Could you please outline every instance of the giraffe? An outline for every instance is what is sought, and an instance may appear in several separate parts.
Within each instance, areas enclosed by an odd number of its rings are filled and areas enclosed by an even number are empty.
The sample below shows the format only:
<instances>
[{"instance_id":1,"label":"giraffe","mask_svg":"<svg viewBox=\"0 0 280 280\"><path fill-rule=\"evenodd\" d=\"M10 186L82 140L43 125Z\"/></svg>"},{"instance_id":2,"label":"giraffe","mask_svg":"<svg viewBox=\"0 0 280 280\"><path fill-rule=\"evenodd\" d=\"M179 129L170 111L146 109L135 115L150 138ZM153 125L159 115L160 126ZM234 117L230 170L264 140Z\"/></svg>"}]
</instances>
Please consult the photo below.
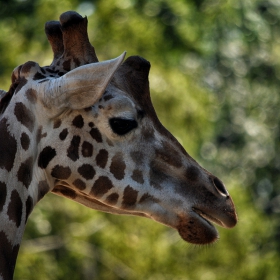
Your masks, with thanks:
<instances>
[{"instance_id":1,"label":"giraffe","mask_svg":"<svg viewBox=\"0 0 280 280\"><path fill-rule=\"evenodd\" d=\"M124 61L125 53L114 59L99 62L87 34L87 18L71 10L62 14L59 21L46 22L45 31L53 51L53 60L50 66L41 67L35 62L29 61L15 68L12 74L9 92L0 90L0 279L12 279L20 244L28 218L35 205L49 192L68 198L93 209L114 214L134 215L148 218L176 229L185 241L196 244L207 244L215 242L218 238L218 232L211 222L230 229L237 224L237 217L232 199L221 181L198 164L160 122L153 107L150 97L148 76L150 69L150 63L140 56L131 56Z\"/></svg>"}]
</instances>

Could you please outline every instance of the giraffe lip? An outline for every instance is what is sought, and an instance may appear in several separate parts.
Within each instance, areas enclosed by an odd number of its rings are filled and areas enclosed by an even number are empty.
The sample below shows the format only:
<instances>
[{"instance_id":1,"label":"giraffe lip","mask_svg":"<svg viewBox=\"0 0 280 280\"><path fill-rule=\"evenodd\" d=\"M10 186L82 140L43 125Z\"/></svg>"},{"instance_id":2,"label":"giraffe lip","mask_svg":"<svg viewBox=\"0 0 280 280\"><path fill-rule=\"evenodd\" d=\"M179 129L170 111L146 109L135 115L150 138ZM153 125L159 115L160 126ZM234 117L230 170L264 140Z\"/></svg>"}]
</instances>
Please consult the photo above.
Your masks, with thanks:
<instances>
[{"instance_id":1,"label":"giraffe lip","mask_svg":"<svg viewBox=\"0 0 280 280\"><path fill-rule=\"evenodd\" d=\"M222 227L226 227L226 225L220 220L219 219L212 216L208 214L207 214L201 210L197 208L194 207L192 208L195 213L199 215L198 216L207 222L212 226L213 226L211 222L212 222Z\"/></svg>"},{"instance_id":2,"label":"giraffe lip","mask_svg":"<svg viewBox=\"0 0 280 280\"><path fill-rule=\"evenodd\" d=\"M218 232L211 222L217 222L217 220L211 216L207 215L203 212L201 210L193 209L194 210L187 213L189 214L179 215L179 221L177 227L176 227L181 237L186 241L193 244L197 244L201 245L214 243L219 237Z\"/></svg>"}]
</instances>

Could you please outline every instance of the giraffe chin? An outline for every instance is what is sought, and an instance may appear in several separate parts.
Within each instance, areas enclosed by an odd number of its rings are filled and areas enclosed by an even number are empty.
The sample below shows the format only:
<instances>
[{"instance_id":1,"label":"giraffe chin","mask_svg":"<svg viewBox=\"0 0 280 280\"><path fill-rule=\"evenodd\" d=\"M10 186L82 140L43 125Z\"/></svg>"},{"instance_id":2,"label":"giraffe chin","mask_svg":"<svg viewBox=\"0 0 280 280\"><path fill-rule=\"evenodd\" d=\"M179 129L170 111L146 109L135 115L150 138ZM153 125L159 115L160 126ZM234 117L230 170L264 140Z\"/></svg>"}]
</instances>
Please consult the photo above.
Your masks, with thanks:
<instances>
[{"instance_id":1,"label":"giraffe chin","mask_svg":"<svg viewBox=\"0 0 280 280\"><path fill-rule=\"evenodd\" d=\"M201 245L214 243L219 237L218 231L216 229L208 219L200 214L196 213L197 212L192 212L191 215L185 216L181 216L179 220L178 226L176 227L182 239L190 243L195 244Z\"/></svg>"}]
</instances>

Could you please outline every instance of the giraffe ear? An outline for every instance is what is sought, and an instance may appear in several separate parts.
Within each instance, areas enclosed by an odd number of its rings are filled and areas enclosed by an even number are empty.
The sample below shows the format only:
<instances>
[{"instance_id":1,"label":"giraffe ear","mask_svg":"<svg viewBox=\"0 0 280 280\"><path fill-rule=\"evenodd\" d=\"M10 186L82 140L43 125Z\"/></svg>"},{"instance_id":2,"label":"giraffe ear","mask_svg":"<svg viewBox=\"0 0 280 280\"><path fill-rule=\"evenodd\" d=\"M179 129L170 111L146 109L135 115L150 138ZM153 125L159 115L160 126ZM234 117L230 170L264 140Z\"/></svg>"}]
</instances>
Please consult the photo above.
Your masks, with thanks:
<instances>
[{"instance_id":1,"label":"giraffe ear","mask_svg":"<svg viewBox=\"0 0 280 280\"><path fill-rule=\"evenodd\" d=\"M44 88L44 96L42 97L44 105L49 108L54 107L58 109L66 108L75 109L83 109L94 105L102 96L107 86L111 80L114 74L121 64L122 63L126 53L125 53L114 59L85 65L74 69L59 78L50 80L41 84Z\"/></svg>"},{"instance_id":2,"label":"giraffe ear","mask_svg":"<svg viewBox=\"0 0 280 280\"><path fill-rule=\"evenodd\" d=\"M148 78L151 65L150 66L150 62L139 56L129 56L126 60L121 66L118 70L116 74L114 79L116 79L120 87L129 92L133 95L139 95L143 97L144 94L149 96L149 82Z\"/></svg>"}]
</instances>

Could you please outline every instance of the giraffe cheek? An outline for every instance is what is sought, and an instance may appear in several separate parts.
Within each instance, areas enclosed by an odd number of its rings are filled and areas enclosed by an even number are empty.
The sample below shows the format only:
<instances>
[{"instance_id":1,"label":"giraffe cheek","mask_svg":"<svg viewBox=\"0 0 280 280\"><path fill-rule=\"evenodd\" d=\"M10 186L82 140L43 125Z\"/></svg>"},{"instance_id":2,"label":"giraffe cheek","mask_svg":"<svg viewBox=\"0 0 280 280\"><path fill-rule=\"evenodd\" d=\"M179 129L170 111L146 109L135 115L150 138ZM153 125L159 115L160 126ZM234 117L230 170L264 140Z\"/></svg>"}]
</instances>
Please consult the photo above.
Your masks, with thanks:
<instances>
[{"instance_id":1,"label":"giraffe cheek","mask_svg":"<svg viewBox=\"0 0 280 280\"><path fill-rule=\"evenodd\" d=\"M93 167L89 164L85 164L81 165L78 169L78 172L84 179L89 180L93 179L96 173L96 172Z\"/></svg>"},{"instance_id":2,"label":"giraffe cheek","mask_svg":"<svg viewBox=\"0 0 280 280\"><path fill-rule=\"evenodd\" d=\"M138 191L133 189L132 187L128 186L124 189L124 191L122 205L123 208L127 209L131 209L135 207L137 201Z\"/></svg>"},{"instance_id":3,"label":"giraffe cheek","mask_svg":"<svg viewBox=\"0 0 280 280\"><path fill-rule=\"evenodd\" d=\"M69 178L71 174L71 169L69 167L65 167L58 165L56 165L52 170L51 174L52 176L53 177L58 179L65 180Z\"/></svg>"},{"instance_id":4,"label":"giraffe cheek","mask_svg":"<svg viewBox=\"0 0 280 280\"><path fill-rule=\"evenodd\" d=\"M141 170L136 170L138 169L134 170L132 175L131 178L136 182L140 184L144 184L144 179L143 174Z\"/></svg>"},{"instance_id":5,"label":"giraffe cheek","mask_svg":"<svg viewBox=\"0 0 280 280\"><path fill-rule=\"evenodd\" d=\"M73 183L73 184L77 189L82 190L86 189L86 185L84 181L80 179L76 179Z\"/></svg>"},{"instance_id":6,"label":"giraffe cheek","mask_svg":"<svg viewBox=\"0 0 280 280\"><path fill-rule=\"evenodd\" d=\"M111 189L113 188L113 185L110 179L104 176L100 176L95 182L90 192L90 196L91 195L94 197L99 198L103 196L105 194Z\"/></svg>"},{"instance_id":7,"label":"giraffe cheek","mask_svg":"<svg viewBox=\"0 0 280 280\"><path fill-rule=\"evenodd\" d=\"M112 159L112 161L110 167L110 171L114 176L116 179L121 180L124 178L125 174L126 165L121 154L122 153L117 153Z\"/></svg>"},{"instance_id":8,"label":"giraffe cheek","mask_svg":"<svg viewBox=\"0 0 280 280\"><path fill-rule=\"evenodd\" d=\"M111 194L106 198L105 202L109 204L109 205L113 205L117 204L119 198L119 194L117 193L113 193Z\"/></svg>"},{"instance_id":9,"label":"giraffe cheek","mask_svg":"<svg viewBox=\"0 0 280 280\"><path fill-rule=\"evenodd\" d=\"M93 145L90 143L86 141L84 141L82 145L82 153L83 157L91 157L93 154Z\"/></svg>"}]
</instances>

